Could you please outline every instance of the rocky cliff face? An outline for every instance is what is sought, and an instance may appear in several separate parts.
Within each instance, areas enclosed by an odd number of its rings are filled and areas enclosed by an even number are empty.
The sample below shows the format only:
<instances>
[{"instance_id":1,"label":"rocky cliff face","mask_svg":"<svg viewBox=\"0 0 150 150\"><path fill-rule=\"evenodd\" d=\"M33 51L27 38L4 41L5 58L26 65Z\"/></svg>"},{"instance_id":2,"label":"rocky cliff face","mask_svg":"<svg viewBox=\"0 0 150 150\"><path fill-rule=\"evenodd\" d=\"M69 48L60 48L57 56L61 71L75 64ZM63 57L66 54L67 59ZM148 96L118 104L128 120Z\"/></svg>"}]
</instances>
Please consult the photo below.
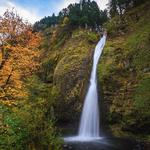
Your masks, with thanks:
<instances>
[{"instance_id":1,"label":"rocky cliff face","mask_svg":"<svg viewBox=\"0 0 150 150\"><path fill-rule=\"evenodd\" d=\"M88 85L90 72L91 72L91 66L92 60L93 50L97 42L98 38L97 34L90 32L86 30L78 29L73 31L69 31L66 27L57 27L51 33L50 48L45 52L46 56L43 57L44 61L42 68L41 74L46 82L52 83L53 88L52 92L56 93L56 100L55 104L54 109L55 116L60 123L67 122L71 122L79 118L79 114L80 114L83 102Z\"/></svg>"},{"instance_id":2,"label":"rocky cliff face","mask_svg":"<svg viewBox=\"0 0 150 150\"><path fill-rule=\"evenodd\" d=\"M150 70L149 65L150 59L150 21L148 18L150 12L148 8L150 7L150 3L149 2L128 12L122 18L116 17L111 20L106 26L108 33L108 40L101 59L100 63L98 67L98 80L101 85L101 89L103 96L102 105L103 109L102 113L103 119L104 124L108 126L115 135L120 136L134 136L149 140L150 134L150 99L149 101L150 95Z\"/></svg>"}]
</instances>

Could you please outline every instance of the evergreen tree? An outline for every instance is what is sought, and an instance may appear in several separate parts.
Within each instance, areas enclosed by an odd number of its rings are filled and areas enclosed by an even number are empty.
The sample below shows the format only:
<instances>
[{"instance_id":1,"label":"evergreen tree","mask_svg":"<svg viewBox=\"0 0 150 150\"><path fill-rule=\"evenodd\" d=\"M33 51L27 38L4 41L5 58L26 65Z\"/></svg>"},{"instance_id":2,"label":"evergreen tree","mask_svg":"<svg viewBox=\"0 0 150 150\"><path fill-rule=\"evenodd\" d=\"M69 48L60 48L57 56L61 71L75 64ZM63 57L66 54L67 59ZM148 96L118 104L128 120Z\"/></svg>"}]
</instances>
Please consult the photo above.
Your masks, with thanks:
<instances>
[{"instance_id":1,"label":"evergreen tree","mask_svg":"<svg viewBox=\"0 0 150 150\"><path fill-rule=\"evenodd\" d=\"M147 1L149 0L110 0L109 3L109 12L111 17L114 17L116 15L123 15L123 12L124 14L127 10L128 12L128 9L135 7L142 4Z\"/></svg>"},{"instance_id":2,"label":"evergreen tree","mask_svg":"<svg viewBox=\"0 0 150 150\"><path fill-rule=\"evenodd\" d=\"M59 23L62 24L63 24L65 18L67 17L68 22L67 20L68 25L70 25L76 27L80 26L84 27L88 25L89 26L93 28L94 28L97 26L102 25L106 20L107 22L107 13L106 9L105 11L100 10L96 2L94 1L91 2L90 0L83 0L79 3L71 4L66 8L62 9L62 11L60 11L58 16L54 16L56 15L54 14L51 16L46 17L42 19L38 22L35 23L34 28L36 31L41 30L47 29L46 28ZM81 6L82 4L82 8L81 10Z\"/></svg>"}]
</instances>

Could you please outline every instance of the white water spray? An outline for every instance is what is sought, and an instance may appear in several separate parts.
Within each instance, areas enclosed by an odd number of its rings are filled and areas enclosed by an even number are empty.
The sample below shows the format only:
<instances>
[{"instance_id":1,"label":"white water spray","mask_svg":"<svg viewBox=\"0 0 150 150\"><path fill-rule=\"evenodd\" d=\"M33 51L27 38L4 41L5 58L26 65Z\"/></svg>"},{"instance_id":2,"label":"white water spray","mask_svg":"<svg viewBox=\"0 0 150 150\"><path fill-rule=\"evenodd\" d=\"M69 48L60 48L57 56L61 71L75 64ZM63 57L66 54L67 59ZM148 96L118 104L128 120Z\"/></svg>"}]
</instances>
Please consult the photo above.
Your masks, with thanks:
<instances>
[{"instance_id":1,"label":"white water spray","mask_svg":"<svg viewBox=\"0 0 150 150\"><path fill-rule=\"evenodd\" d=\"M91 75L89 88L86 96L82 113L81 118L79 130L78 136L74 137L65 138L66 141L87 141L91 140L100 139L99 126L99 113L98 102L97 85L97 74L96 76L97 71L97 67L99 59L101 55L103 49L105 45L106 39L106 35L103 35L103 36L99 42L98 43L95 49L93 60L93 65Z\"/></svg>"},{"instance_id":2,"label":"white water spray","mask_svg":"<svg viewBox=\"0 0 150 150\"><path fill-rule=\"evenodd\" d=\"M99 112L98 103L97 86L97 79L96 75L97 65L102 52L103 48L105 44L106 36L103 36L102 38L97 45L95 49L95 51L93 61L93 66L90 80L90 84L87 95L86 96L84 105L82 114L81 119L79 130L79 136L84 137L99 137Z\"/></svg>"}]
</instances>

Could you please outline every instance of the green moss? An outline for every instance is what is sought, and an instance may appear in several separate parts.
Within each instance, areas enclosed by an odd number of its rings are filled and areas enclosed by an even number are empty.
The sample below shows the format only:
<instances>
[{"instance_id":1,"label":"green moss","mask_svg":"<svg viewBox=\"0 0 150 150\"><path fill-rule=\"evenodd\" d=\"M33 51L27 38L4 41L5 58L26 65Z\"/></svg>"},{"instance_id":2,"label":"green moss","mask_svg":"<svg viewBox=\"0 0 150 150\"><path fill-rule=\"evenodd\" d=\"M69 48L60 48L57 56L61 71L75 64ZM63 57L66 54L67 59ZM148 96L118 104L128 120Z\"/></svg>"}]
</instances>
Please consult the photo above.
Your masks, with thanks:
<instances>
[{"instance_id":1,"label":"green moss","mask_svg":"<svg viewBox=\"0 0 150 150\"><path fill-rule=\"evenodd\" d=\"M97 34L93 32L89 32L88 35L88 41L91 43L96 43L97 42L99 37L98 36Z\"/></svg>"},{"instance_id":2,"label":"green moss","mask_svg":"<svg viewBox=\"0 0 150 150\"><path fill-rule=\"evenodd\" d=\"M40 69L39 73L38 73L41 79L45 82L47 82L52 83L53 81L53 72L57 64L58 58L57 53L52 53L50 56L44 59L40 67Z\"/></svg>"},{"instance_id":3,"label":"green moss","mask_svg":"<svg viewBox=\"0 0 150 150\"><path fill-rule=\"evenodd\" d=\"M150 52L149 54L150 46L150 34L150 22L147 18L150 9L146 9L148 5L145 4L137 8L130 11L123 16L122 19L116 17L111 20L106 26L108 30L109 36L114 38L109 38L104 49L100 62L98 66L98 80L102 86L101 90L104 97L102 102L104 119L105 123L111 125L109 126L115 135L122 136L130 136L145 140L146 138L148 141L150 121L149 117L150 115L149 93L150 89L149 84L149 64ZM122 22L124 22L125 28L123 27Z\"/></svg>"},{"instance_id":4,"label":"green moss","mask_svg":"<svg viewBox=\"0 0 150 150\"><path fill-rule=\"evenodd\" d=\"M92 55L93 51L92 50L94 46L95 48L95 44L91 44L89 41L89 31L85 30L78 29L74 31L73 30L72 36L65 42L64 46L59 47L58 52L59 50L59 59L54 71L54 75L53 78L54 84L59 90L62 98L57 100L56 108L56 112L58 112L57 116L58 120L62 120L68 121L75 120L81 108L81 102L82 104L81 98L83 98L85 85L88 83L87 77L89 76L89 72L91 65ZM94 36L96 36L96 34L94 33L90 33ZM74 112L74 116L70 115ZM67 108L67 112L65 111ZM59 111L58 109L59 106Z\"/></svg>"},{"instance_id":5,"label":"green moss","mask_svg":"<svg viewBox=\"0 0 150 150\"><path fill-rule=\"evenodd\" d=\"M149 117L150 115L150 108L149 110L150 103L149 99L150 95L150 77L145 77L147 78L143 78L138 85L138 87L136 89L134 97L134 101L135 109L137 109L140 113L141 111L141 113L142 116L140 116L141 118L143 115L143 117Z\"/></svg>"},{"instance_id":6,"label":"green moss","mask_svg":"<svg viewBox=\"0 0 150 150\"><path fill-rule=\"evenodd\" d=\"M129 37L127 40L126 47L129 47L127 48L131 50L130 51L128 55L132 55L133 57L133 64L132 62L133 67L136 67L138 71L142 71L147 68L148 68L149 64L150 52L149 54L150 47L149 49L150 45L149 39L150 35L149 36L150 28L150 23L148 23L142 26L144 27L142 28L139 27L137 31L136 29L136 32L130 36Z\"/></svg>"},{"instance_id":7,"label":"green moss","mask_svg":"<svg viewBox=\"0 0 150 150\"><path fill-rule=\"evenodd\" d=\"M110 41L106 44L108 45L104 48L104 51L102 55L102 57L100 61L100 64L98 66L98 75L99 81L105 80L104 79L104 77L108 76L111 72L113 69L114 57L113 52L115 48L113 47L111 42Z\"/></svg>"}]
</instances>

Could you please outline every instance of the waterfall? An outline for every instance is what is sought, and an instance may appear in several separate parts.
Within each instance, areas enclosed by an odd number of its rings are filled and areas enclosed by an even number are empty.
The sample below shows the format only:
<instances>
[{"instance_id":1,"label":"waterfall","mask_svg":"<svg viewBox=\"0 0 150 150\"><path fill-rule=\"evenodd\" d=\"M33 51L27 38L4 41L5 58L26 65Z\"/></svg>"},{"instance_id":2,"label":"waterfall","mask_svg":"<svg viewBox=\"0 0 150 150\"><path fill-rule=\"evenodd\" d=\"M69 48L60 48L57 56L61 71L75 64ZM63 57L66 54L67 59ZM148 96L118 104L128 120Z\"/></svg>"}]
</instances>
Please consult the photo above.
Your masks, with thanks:
<instances>
[{"instance_id":1,"label":"waterfall","mask_svg":"<svg viewBox=\"0 0 150 150\"><path fill-rule=\"evenodd\" d=\"M102 52L103 48L105 44L106 38L105 34L98 43L95 49L95 51L93 59L93 64L92 71L91 75L89 88L86 96L82 113L79 130L79 136L84 137L99 137L99 113L98 102L97 85L97 79L96 75L97 65Z\"/></svg>"},{"instance_id":2,"label":"waterfall","mask_svg":"<svg viewBox=\"0 0 150 150\"><path fill-rule=\"evenodd\" d=\"M95 49L94 55L93 58L93 65L90 79L90 83L89 87L85 100L81 117L81 119L80 123L78 136L75 137L65 138L65 140L70 141L81 141L98 139L100 138L99 127L99 112L98 101L97 84L97 67L99 59L101 55L103 49L105 45L106 40L106 36L105 33L98 43Z\"/></svg>"}]
</instances>

